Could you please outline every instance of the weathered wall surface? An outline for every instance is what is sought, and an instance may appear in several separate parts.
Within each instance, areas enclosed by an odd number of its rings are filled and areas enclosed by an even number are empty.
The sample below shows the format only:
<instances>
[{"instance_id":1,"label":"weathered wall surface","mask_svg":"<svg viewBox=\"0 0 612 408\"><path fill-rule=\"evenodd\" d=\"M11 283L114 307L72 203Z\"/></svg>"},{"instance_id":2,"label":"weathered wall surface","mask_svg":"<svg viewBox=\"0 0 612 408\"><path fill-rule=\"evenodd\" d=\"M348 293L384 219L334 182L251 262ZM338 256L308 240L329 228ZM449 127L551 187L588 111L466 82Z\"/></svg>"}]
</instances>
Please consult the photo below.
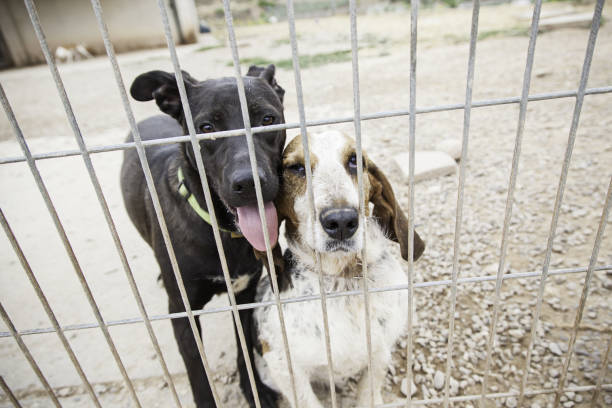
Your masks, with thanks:
<instances>
[{"instance_id":1,"label":"weathered wall surface","mask_svg":"<svg viewBox=\"0 0 612 408\"><path fill-rule=\"evenodd\" d=\"M91 53L104 54L104 46L90 2L79 0L45 0L36 3L40 19L51 49L55 50L58 46L73 47L80 44L85 46ZM120 52L130 50L162 46L166 44L159 10L155 2L150 0L132 0L128 2L121 0L101 0L102 6L106 22L116 51ZM44 60L27 12L22 0L5 0L0 3L0 28L13 63L17 66L43 62ZM188 42L195 42L198 28L198 21L193 0L175 0L183 38ZM177 27L168 1L166 1L175 41L179 41Z\"/></svg>"}]
</instances>

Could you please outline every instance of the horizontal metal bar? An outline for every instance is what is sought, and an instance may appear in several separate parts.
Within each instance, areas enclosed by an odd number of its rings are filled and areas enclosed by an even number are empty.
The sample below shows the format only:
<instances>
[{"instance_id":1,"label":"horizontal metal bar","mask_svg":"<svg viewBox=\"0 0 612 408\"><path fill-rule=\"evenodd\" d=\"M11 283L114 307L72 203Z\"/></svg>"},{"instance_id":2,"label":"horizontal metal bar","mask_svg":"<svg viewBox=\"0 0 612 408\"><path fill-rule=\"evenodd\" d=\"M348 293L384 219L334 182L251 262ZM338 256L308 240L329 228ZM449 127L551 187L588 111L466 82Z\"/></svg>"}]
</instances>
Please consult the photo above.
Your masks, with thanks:
<instances>
[{"instance_id":1,"label":"horizontal metal bar","mask_svg":"<svg viewBox=\"0 0 612 408\"><path fill-rule=\"evenodd\" d=\"M519 103L521 98L519 96L481 100L472 103L472 108L477 108ZM528 97L528 101L540 101L572 97L577 97L577 91L568 90L537 94ZM100 153L125 150L136 147L134 142L121 143L88 147L87 153ZM397 110L383 111L361 115L361 121L380 119L410 115L410 110ZM33 154L34 160L40 160L81 155L81 151L77 149L70 149L43 153ZM465 103L439 105L415 109L417 114L422 114L465 109ZM245 129L232 130L196 135L197 140L209 140L228 137L241 136L245 134ZM178 136L160 139L142 141L143 146L165 145L175 143L183 143L191 141L189 135ZM305 126L310 127L346 123L352 123L355 119L351 116L307 121ZM277 125L254 127L251 130L253 134L284 129L300 129L299 121ZM612 93L612 86L590 88L585 91L585 95L594 95ZM0 164L16 163L25 161L25 157L21 156L0 158Z\"/></svg>"},{"instance_id":2,"label":"horizontal metal bar","mask_svg":"<svg viewBox=\"0 0 612 408\"><path fill-rule=\"evenodd\" d=\"M486 276L467 277L457 279L457 284L482 283L496 280L496 275ZM232 311L231 306L222 306L214 308L194 310L192 315L196 316L228 312ZM421 282L413 285L415 289L442 286L449 286L453 283L451 279ZM518 272L504 275L503 280L509 280L525 278L537 278L541 276L541 271L535 272ZM280 300L282 304L287 304L311 301L317 301L321 299L321 295L309 295ZM587 272L587 267L567 268L549 271L549 276L582 273ZM368 293L376 293L403 290L409 289L407 284L391 285L378 288L370 288ZM240 310L245 310L276 305L274 300L265 302L240 304L236 306ZM151 321L157 321L187 317L186 312L148 316ZM141 317L106 321L106 326L116 326L143 322ZM363 295L363 290L352 290L354 291L330 292L326 293L328 299L349 296ZM95 323L79 324L62 326L62 331L69 331L89 329L100 327ZM18 335L29 335L55 332L53 327L30 329L19 331ZM612 271L612 264L594 268L594 272L601 272ZM12 336L7 332L0 332L0 338Z\"/></svg>"},{"instance_id":3,"label":"horizontal metal bar","mask_svg":"<svg viewBox=\"0 0 612 408\"><path fill-rule=\"evenodd\" d=\"M487 399L497 399L502 398L515 397L519 395L519 391L511 391L509 392L484 394ZM449 401L454 402L475 401L481 398L480 394L476 395L467 395L450 397ZM412 405L422 405L443 403L444 397L438 397L440 398L435 398L420 400L413 400ZM526 390L525 395L530 396L555 393L557 389L535 389L531 390ZM567 392L584 392L593 391L596 387L592 385L587 386L580 386L568 387L564 389ZM375 408L385 408L400 407L405 405L404 401L378 405ZM612 383L601 386L602 388L608 391L612 390Z\"/></svg>"}]
</instances>

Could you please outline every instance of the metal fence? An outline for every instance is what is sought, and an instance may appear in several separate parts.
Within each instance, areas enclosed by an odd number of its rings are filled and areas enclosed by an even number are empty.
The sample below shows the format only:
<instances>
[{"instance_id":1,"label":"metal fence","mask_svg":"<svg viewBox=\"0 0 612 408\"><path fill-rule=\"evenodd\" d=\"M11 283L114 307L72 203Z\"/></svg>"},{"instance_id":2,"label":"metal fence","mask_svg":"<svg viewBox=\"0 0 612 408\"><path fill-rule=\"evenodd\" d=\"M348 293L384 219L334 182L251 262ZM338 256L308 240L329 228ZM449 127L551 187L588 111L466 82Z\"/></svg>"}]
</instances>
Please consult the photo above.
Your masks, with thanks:
<instances>
[{"instance_id":1,"label":"metal fence","mask_svg":"<svg viewBox=\"0 0 612 408\"><path fill-rule=\"evenodd\" d=\"M27 335L56 333L96 407L102 407L65 334L70 331L93 328L101 330L135 406L142 406L109 332L110 326L144 323L177 408L181 404L151 323L158 320L185 318L189 320L208 379L213 377L195 320L200 315L231 311L238 327L239 343L246 360L256 404L260 406L238 311L275 305L281 323L288 372L292 379L293 397L297 402L291 359L284 323L282 304L320 300L324 319L325 339L332 406L337 407L326 304L327 299L344 296L364 296L366 307L365 318L370 369L372 363L368 305L370 293L401 290L407 292L409 301L407 355L408 396L403 402L382 405L387 407L437 404L442 403L446 408L452 402L479 401L483 408L487 399L517 397L521 407L525 397L540 394L555 394L555 407L564 391L592 392L592 406L596 405L601 390L612 390L612 384L603 384L612 342L610 337L596 385L566 387L566 379L590 285L594 272L612 270L612 265L596 267L597 259L612 202L612 178L609 185L588 267L550 270L550 260L580 116L585 96L612 92L612 86L587 88L588 77L605 0L597 0L578 90L529 95L542 0L535 0L521 97L517 97L472 101L472 94L480 1L473 0L473 8L465 99L465 103L416 108L416 95L418 2L411 2L411 13L409 109L361 114L360 103L356 0L349 0L350 13L354 108L353 116L308 121L305 116L293 0L287 0L287 13L300 122L251 128L229 0L222 0L245 128L198 135L194 127L164 0L157 0L178 85L189 134L158 140L141 141L140 136L105 22L100 1L91 0L93 8L134 138L134 142L92 147L86 146L32 0L25 1L30 18L80 149L32 154L1 85L0 100L24 155L0 158L0 164L27 162L97 321L61 327L1 209L0 222L52 325L47 328L17 330L0 302L0 313L9 331L0 333L0 338L13 337L56 407L62 405L22 338ZM321 288L320 294L280 300L276 279L272 279L275 301L247 304L236 303L200 151L197 147L200 140L246 135L252 171L257 172L253 135L262 131L299 128L305 153L307 185L310 211L315 213L306 128L329 124L353 122L356 138L359 192L363 196L361 121L409 115L409 237L414 233L413 217L415 138L415 122L417 114L463 109L464 119L451 279L415 283L412 249L410 245L407 285L368 288L367 265L363 265L362 291L327 292ZM149 145L190 142L196 151L196 162L210 215L217 247L231 306L191 311L144 148ZM520 109L505 211L497 275L459 278L459 256L463 203L471 112L472 108L518 103ZM575 98L575 105L548 236L544 265L541 271L504 274L511 217L528 102L557 98ZM135 281L91 160L91 154L133 148L137 150L186 312L158 315L148 315ZM40 160L77 155L82 156L139 310L140 317L107 321L101 314L36 164ZM526 389L526 383L546 284L549 277L564 274L585 274L584 283L558 386L546 389ZM493 312L487 345L486 364L481 394L450 396L449 379L451 374L458 284L495 281ZM436 286L450 286L450 311L444 396L440 398L412 400L410 387L412 383L413 292L415 288L427 288ZM518 391L489 393L487 386L491 372L491 359L500 305L500 294L504 280L539 277L539 289L532 319L525 364L522 369L522 380ZM259 178L255 177L255 187L271 274L275 277ZM15 407L22 406L0 376L0 387ZM217 406L223 406L213 380L210 383ZM319 253L315 256L321 284L323 280ZM370 384L370 405L374 407L372 382ZM365 218L365 208L361 203L360 216Z\"/></svg>"}]
</instances>

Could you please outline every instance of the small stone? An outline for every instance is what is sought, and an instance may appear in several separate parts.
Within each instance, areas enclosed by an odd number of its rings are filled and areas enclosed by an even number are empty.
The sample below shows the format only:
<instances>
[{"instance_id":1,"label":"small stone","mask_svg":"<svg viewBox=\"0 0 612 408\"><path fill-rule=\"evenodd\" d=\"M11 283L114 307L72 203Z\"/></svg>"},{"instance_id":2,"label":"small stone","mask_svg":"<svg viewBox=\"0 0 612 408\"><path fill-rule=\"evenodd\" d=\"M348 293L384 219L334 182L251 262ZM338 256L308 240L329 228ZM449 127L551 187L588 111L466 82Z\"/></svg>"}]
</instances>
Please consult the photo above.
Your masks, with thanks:
<instances>
[{"instance_id":1,"label":"small stone","mask_svg":"<svg viewBox=\"0 0 612 408\"><path fill-rule=\"evenodd\" d=\"M555 355L560 356L563 354L560 347L558 343L549 343L548 347L550 352L554 354Z\"/></svg>"},{"instance_id":2,"label":"small stone","mask_svg":"<svg viewBox=\"0 0 612 408\"><path fill-rule=\"evenodd\" d=\"M96 384L95 386L94 384L94 389L97 394L100 394L104 393L108 391L108 387L103 384Z\"/></svg>"},{"instance_id":3,"label":"small stone","mask_svg":"<svg viewBox=\"0 0 612 408\"><path fill-rule=\"evenodd\" d=\"M572 401L568 401L564 403L563 402L563 407L566 408L571 408L576 404Z\"/></svg>"},{"instance_id":4,"label":"small stone","mask_svg":"<svg viewBox=\"0 0 612 408\"><path fill-rule=\"evenodd\" d=\"M436 390L440 390L443 388L445 381L444 375L441 371L437 371L435 372L434 381L434 387Z\"/></svg>"},{"instance_id":5,"label":"small stone","mask_svg":"<svg viewBox=\"0 0 612 408\"><path fill-rule=\"evenodd\" d=\"M516 408L518 405L517 399L514 397L510 397L508 398L507 398L505 403L506 407L511 408Z\"/></svg>"},{"instance_id":6,"label":"small stone","mask_svg":"<svg viewBox=\"0 0 612 408\"><path fill-rule=\"evenodd\" d=\"M508 333L509 335L516 339L521 339L525 334L525 332L521 329L512 329L508 331Z\"/></svg>"},{"instance_id":7,"label":"small stone","mask_svg":"<svg viewBox=\"0 0 612 408\"><path fill-rule=\"evenodd\" d=\"M422 384L421 386L421 390L423 397L423 398L427 399L430 398L431 394L429 390L425 385L426 384Z\"/></svg>"},{"instance_id":8,"label":"small stone","mask_svg":"<svg viewBox=\"0 0 612 408\"><path fill-rule=\"evenodd\" d=\"M454 396L458 394L459 390L459 382L452 377L450 377L449 382L449 390L451 395Z\"/></svg>"},{"instance_id":9,"label":"small stone","mask_svg":"<svg viewBox=\"0 0 612 408\"><path fill-rule=\"evenodd\" d=\"M401 393L405 396L409 395L408 394L408 382L407 378L404 378L402 381L400 388ZM415 385L413 381L411 384L411 396L415 396L414 395L417 391L416 385Z\"/></svg>"},{"instance_id":10,"label":"small stone","mask_svg":"<svg viewBox=\"0 0 612 408\"><path fill-rule=\"evenodd\" d=\"M549 374L551 378L558 378L560 374L558 370L553 368L552 367L549 371Z\"/></svg>"}]
</instances>

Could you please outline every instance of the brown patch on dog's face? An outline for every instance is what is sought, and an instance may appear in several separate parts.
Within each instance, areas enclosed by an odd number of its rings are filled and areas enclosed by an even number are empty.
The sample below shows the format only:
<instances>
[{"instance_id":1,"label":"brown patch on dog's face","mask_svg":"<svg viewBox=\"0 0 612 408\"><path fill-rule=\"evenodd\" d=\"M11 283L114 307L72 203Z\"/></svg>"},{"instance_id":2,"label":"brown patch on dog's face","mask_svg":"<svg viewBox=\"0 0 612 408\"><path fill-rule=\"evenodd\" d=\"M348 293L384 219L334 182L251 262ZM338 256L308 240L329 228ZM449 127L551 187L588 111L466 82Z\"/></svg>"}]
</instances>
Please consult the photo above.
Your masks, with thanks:
<instances>
[{"instance_id":1,"label":"brown patch on dog's face","mask_svg":"<svg viewBox=\"0 0 612 408\"><path fill-rule=\"evenodd\" d=\"M341 156L345 167L347 171L352 177L355 187L358 188L358 175L357 177L358 167L357 156L355 142L351 139L347 137L346 144ZM365 215L370 216L370 209L367 204L369 200L371 188L370 178L368 174L368 166L369 160L366 154L362 150L363 176L363 182L365 205Z\"/></svg>"},{"instance_id":2,"label":"brown patch on dog's face","mask_svg":"<svg viewBox=\"0 0 612 408\"><path fill-rule=\"evenodd\" d=\"M261 346L261 354L263 355L270 351L270 346L265 340L261 340L260 344Z\"/></svg>"},{"instance_id":3,"label":"brown patch on dog's face","mask_svg":"<svg viewBox=\"0 0 612 408\"><path fill-rule=\"evenodd\" d=\"M283 168L282 175L281 188L275 204L279 215L279 223L286 219L286 230L290 237L294 237L299 223L294 204L297 198L304 196L307 186L305 171L305 163L304 154L301 137L296 137L288 144L283 153L282 164ZM310 153L311 171L314 171L318 160L315 154Z\"/></svg>"}]
</instances>

